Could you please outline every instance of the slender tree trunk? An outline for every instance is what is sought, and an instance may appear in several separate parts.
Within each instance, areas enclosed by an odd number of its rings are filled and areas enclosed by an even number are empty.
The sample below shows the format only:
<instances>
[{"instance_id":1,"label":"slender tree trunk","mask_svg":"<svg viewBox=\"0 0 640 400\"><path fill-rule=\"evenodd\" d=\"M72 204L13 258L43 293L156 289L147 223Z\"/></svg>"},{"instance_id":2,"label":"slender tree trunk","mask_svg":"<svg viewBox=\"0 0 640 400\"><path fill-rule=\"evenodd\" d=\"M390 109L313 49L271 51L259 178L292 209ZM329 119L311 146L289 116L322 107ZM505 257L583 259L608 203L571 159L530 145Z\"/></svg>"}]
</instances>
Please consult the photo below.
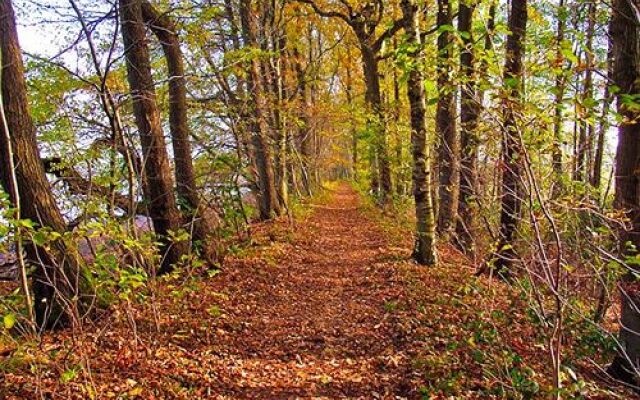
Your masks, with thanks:
<instances>
[{"instance_id":1,"label":"slender tree trunk","mask_svg":"<svg viewBox=\"0 0 640 400\"><path fill-rule=\"evenodd\" d=\"M266 112L266 101L259 60L254 55L249 62L247 82L252 96L253 116L255 120L252 136L252 144L256 160L257 173L258 177L260 219L265 220L280 214L280 207L277 196L271 150L269 128ZM239 10L245 46L259 50L255 32L255 25L253 21L251 0L241 0Z\"/></svg>"},{"instance_id":2,"label":"slender tree trunk","mask_svg":"<svg viewBox=\"0 0 640 400\"><path fill-rule=\"evenodd\" d=\"M472 28L474 5L468 5L461 1L459 6L458 19L458 30L462 38L463 47L460 54L460 59L462 78L460 112L461 134L461 148L460 191L456 234L459 247L468 254L473 255L475 251L473 229L475 223L474 219L475 211L473 204L476 192L477 178L477 150L479 142L477 128L481 107L477 95L477 78L474 63Z\"/></svg>"},{"instance_id":3,"label":"slender tree trunk","mask_svg":"<svg viewBox=\"0 0 640 400\"><path fill-rule=\"evenodd\" d=\"M556 74L555 83L555 101L553 127L554 133L552 159L552 163L555 179L554 193L559 195L562 190L563 186L563 154L562 150L563 136L563 123L564 95L566 83L565 71L564 67L565 63L562 51L562 46L565 38L566 16L566 9L564 4L564 0L559 0L557 15L556 50L556 59L557 67L561 70Z\"/></svg>"},{"instance_id":4,"label":"slender tree trunk","mask_svg":"<svg viewBox=\"0 0 640 400\"><path fill-rule=\"evenodd\" d=\"M520 184L522 164L522 150L520 144L520 129L518 125L517 116L521 107L521 99L523 87L523 59L526 34L527 14L527 0L512 0L508 25L510 33L507 38L504 76L505 96L503 107L504 128L501 153L502 180L499 243L493 258L495 270L503 277L509 276L513 260L517 258L514 243L521 206L521 189Z\"/></svg>"},{"instance_id":5,"label":"slender tree trunk","mask_svg":"<svg viewBox=\"0 0 640 400\"><path fill-rule=\"evenodd\" d=\"M158 273L165 273L171 271L173 265L179 262L188 251L187 243L183 242L174 243L170 239L171 232L178 232L182 227L182 216L177 206L174 192L170 165L160 119L150 64L149 52L142 14L141 0L119 0L123 40L126 51L127 76L132 95L134 115L139 132L143 153L143 162L145 179L144 194L155 231L161 244L162 261Z\"/></svg>"},{"instance_id":6,"label":"slender tree trunk","mask_svg":"<svg viewBox=\"0 0 640 400\"><path fill-rule=\"evenodd\" d=\"M408 97L411 113L411 137L413 161L412 181L416 212L416 240L413 257L418 263L426 265L434 265L437 261L435 242L435 223L431 196L430 153L426 138L427 133L426 124L426 104L423 78L419 68L422 60L422 51L416 58L416 65L410 70L407 86ZM405 29L409 43L414 44L416 48L421 48L418 18L418 7L409 0L403 0L401 4L402 10L405 17Z\"/></svg>"},{"instance_id":7,"label":"slender tree trunk","mask_svg":"<svg viewBox=\"0 0 640 400\"><path fill-rule=\"evenodd\" d=\"M438 192L438 231L446 237L454 230L457 214L459 191L459 161L460 143L456 127L456 109L454 91L449 77L453 53L451 32L447 29L441 29L437 42L438 53L437 62L437 81L439 94L436 112L436 132L439 137L438 156L439 187ZM439 28L452 24L451 9L451 4L449 0L438 0L438 7L437 22Z\"/></svg>"},{"instance_id":8,"label":"slender tree trunk","mask_svg":"<svg viewBox=\"0 0 640 400\"><path fill-rule=\"evenodd\" d=\"M574 175L574 180L580 182L589 180L589 169L590 156L592 149L593 125L591 119L593 112L592 100L593 94L593 39L595 27L595 2L588 3L587 27L585 48L585 66L583 86L579 105L580 109L579 118L578 139L576 153L576 167Z\"/></svg>"},{"instance_id":9,"label":"slender tree trunk","mask_svg":"<svg viewBox=\"0 0 640 400\"><path fill-rule=\"evenodd\" d=\"M174 157L174 169L177 191L179 198L178 204L182 210L187 224L193 223L193 235L194 243L198 243L205 259L211 263L217 262L216 247L212 236L213 228L200 199L197 189L190 138L185 74L183 56L176 28L173 22L166 14L160 14L148 1L142 1L142 12L144 20L148 24L162 46L167 65L169 80L169 121Z\"/></svg>"},{"instance_id":10,"label":"slender tree trunk","mask_svg":"<svg viewBox=\"0 0 640 400\"><path fill-rule=\"evenodd\" d=\"M358 141L356 123L355 118L352 117L350 122L351 144L351 161L352 177L356 182L358 179ZM354 103L353 92L353 85L351 72L348 67L346 70L346 88L345 88L348 105L350 113L353 113L355 109Z\"/></svg>"},{"instance_id":11,"label":"slender tree trunk","mask_svg":"<svg viewBox=\"0 0 640 400\"><path fill-rule=\"evenodd\" d=\"M595 121L595 111L594 86L593 77L595 65L594 41L596 24L596 1L591 1L588 6L587 26L586 59L586 67L585 90L583 104L585 112L585 117L584 122L586 129L586 159L584 172L584 181L589 183L594 160Z\"/></svg>"},{"instance_id":12,"label":"slender tree trunk","mask_svg":"<svg viewBox=\"0 0 640 400\"><path fill-rule=\"evenodd\" d=\"M278 198L281 206L281 212L285 212L288 204L287 168L288 152L288 137L287 114L285 107L285 100L288 95L284 79L284 72L287 68L286 45L286 38L284 32L280 32L279 36L272 38L277 47L275 51L279 56L273 61L273 88L275 100L274 102L276 121L276 178Z\"/></svg>"},{"instance_id":13,"label":"slender tree trunk","mask_svg":"<svg viewBox=\"0 0 640 400\"><path fill-rule=\"evenodd\" d=\"M66 224L56 202L39 155L34 124L30 116L21 50L18 41L14 10L10 0L0 0L0 29L1 89L3 116L0 126L0 179L3 188L15 206L19 207L22 218L29 219L35 223L37 228L47 228L59 234L65 234ZM34 294L34 307L36 323L41 329L64 325L72 321L75 310L69 309L69 305L82 305L92 291L83 271L81 262L75 249L67 245L60 239L55 239L45 247L41 247L32 242L25 242L27 264L35 266L32 287ZM13 190L12 175L16 177L18 193ZM12 173L10 158L12 154L15 168ZM16 204L17 197L21 201Z\"/></svg>"},{"instance_id":14,"label":"slender tree trunk","mask_svg":"<svg viewBox=\"0 0 640 400\"><path fill-rule=\"evenodd\" d=\"M636 97L640 94L640 0L614 0L612 6L613 13L610 23L610 30L613 47L613 82L619 89L616 95L618 112L624 117L618 128L618 141L616 161L615 198L615 207L625 212L630 222L630 230L621 232L620 247L624 257L637 254L637 250L631 251L627 243L634 245L636 249L640 249L640 180L638 173L640 166L640 126L637 122L640 117L637 107L628 105L624 98L629 96ZM609 368L609 372L615 378L637 385L640 362L640 315L638 309L640 298L637 279L633 276L638 273L637 266L629 265L630 270L621 286L622 290L621 301L622 305L619 338L621 345L620 351Z\"/></svg>"},{"instance_id":15,"label":"slender tree trunk","mask_svg":"<svg viewBox=\"0 0 640 400\"><path fill-rule=\"evenodd\" d=\"M609 42L609 48L607 58L607 81L605 84L604 96L600 121L597 138L593 165L593 169L591 173L591 184L594 188L599 189L601 184L602 167L606 140L606 135L610 125L609 122L609 115L611 106L612 98L610 91L611 81L613 78L613 65L612 44L610 39Z\"/></svg>"},{"instance_id":16,"label":"slender tree trunk","mask_svg":"<svg viewBox=\"0 0 640 400\"><path fill-rule=\"evenodd\" d=\"M397 68L392 66L392 72L391 76L394 96L392 106L392 113L394 126L393 130L395 138L395 181L395 191L398 196L401 196L404 192L404 181L402 165L403 147L402 129L400 129L400 111L401 107L400 92L400 83ZM394 49L397 49L397 44L394 36L394 41L393 43Z\"/></svg>"}]
</instances>

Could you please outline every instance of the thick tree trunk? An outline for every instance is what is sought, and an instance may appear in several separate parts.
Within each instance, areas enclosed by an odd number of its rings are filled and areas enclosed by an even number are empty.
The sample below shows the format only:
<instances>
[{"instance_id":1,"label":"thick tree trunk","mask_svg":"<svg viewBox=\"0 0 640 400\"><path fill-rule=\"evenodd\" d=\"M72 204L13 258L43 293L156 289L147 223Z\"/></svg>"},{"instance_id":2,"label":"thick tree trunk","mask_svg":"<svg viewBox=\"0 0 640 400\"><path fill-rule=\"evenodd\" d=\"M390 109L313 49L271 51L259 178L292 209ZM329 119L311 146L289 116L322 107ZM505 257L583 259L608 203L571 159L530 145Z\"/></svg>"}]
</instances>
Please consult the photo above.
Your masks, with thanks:
<instances>
[{"instance_id":1,"label":"thick tree trunk","mask_svg":"<svg viewBox=\"0 0 640 400\"><path fill-rule=\"evenodd\" d=\"M430 159L430 153L426 138L427 133L425 116L426 112L426 104L423 78L419 68L422 60L422 51L416 58L416 65L410 70L407 86L408 97L411 113L411 137L413 161L412 181L416 212L416 241L413 256L418 263L426 265L434 265L437 261L435 243L435 224L431 194ZM417 16L418 7L409 0L403 0L401 4L402 10L405 17L405 28L408 42L414 44L416 48L420 48L420 40L419 25Z\"/></svg>"},{"instance_id":2,"label":"thick tree trunk","mask_svg":"<svg viewBox=\"0 0 640 400\"><path fill-rule=\"evenodd\" d=\"M618 143L616 160L615 197L615 207L625 212L630 222L630 230L621 232L620 245L624 257L637 254L637 250L630 253L627 243L631 243L635 248L640 249L640 166L640 126L637 122L640 116L636 107L628 105L625 98L629 96L634 97L640 95L640 0L614 0L612 6L613 13L610 26L613 48L613 82L620 89L616 95L618 111L624 118L618 128ZM634 274L638 272L636 266L630 265L634 270L628 274L621 285L623 289L619 339L622 347L608 370L615 378L637 385L640 361L640 313L637 309L640 305L639 284Z\"/></svg>"},{"instance_id":3,"label":"thick tree trunk","mask_svg":"<svg viewBox=\"0 0 640 400\"><path fill-rule=\"evenodd\" d=\"M501 276L505 277L509 275L512 263L516 257L514 243L521 206L521 198L522 192L520 183L522 164L522 150L520 144L520 129L518 125L517 116L521 106L521 99L523 87L523 58L527 19L527 0L512 0L508 26L510 33L507 38L506 49L506 57L504 74L505 96L503 107L504 128L501 153L502 178L499 241L493 260L495 269Z\"/></svg>"},{"instance_id":4,"label":"thick tree trunk","mask_svg":"<svg viewBox=\"0 0 640 400\"><path fill-rule=\"evenodd\" d=\"M460 142L456 127L456 109L454 91L449 77L452 59L452 36L450 30L442 29L437 40L438 55L437 60L437 81L439 94L436 112L436 131L439 138L438 155L439 186L438 193L438 231L445 236L449 235L454 228L457 215L459 191L459 162ZM449 0L438 0L438 6L437 23L439 28L452 24L451 9L451 4Z\"/></svg>"},{"instance_id":5,"label":"thick tree trunk","mask_svg":"<svg viewBox=\"0 0 640 400\"><path fill-rule=\"evenodd\" d=\"M475 72L472 27L474 7L461 2L459 6L458 21L458 30L461 34L463 47L460 54L460 59L462 78L460 108L461 138L461 146L460 191L457 223L456 228L457 243L461 250L472 256L475 252L474 237L473 233L475 209L472 205L476 194L477 176L477 152L479 141L477 129L481 106L477 97L477 77Z\"/></svg>"},{"instance_id":6,"label":"thick tree trunk","mask_svg":"<svg viewBox=\"0 0 640 400\"><path fill-rule=\"evenodd\" d=\"M210 263L216 263L218 259L216 248L212 234L214 229L206 215L206 210L202 205L197 189L190 138L184 62L176 27L171 19L166 14L160 14L148 1L142 1L142 12L144 20L148 24L162 46L167 65L169 88L169 121L174 157L175 176L177 191L179 198L178 204L182 211L187 224L193 224L193 238L202 252L203 257Z\"/></svg>"},{"instance_id":7,"label":"thick tree trunk","mask_svg":"<svg viewBox=\"0 0 640 400\"><path fill-rule=\"evenodd\" d=\"M270 219L280 214L281 210L276 191L273 163L271 152L269 129L266 112L267 105L261 71L260 62L254 55L249 62L247 82L252 98L252 106L254 122L251 142L253 147L258 177L260 219L265 220ZM259 49L256 37L256 28L253 20L251 0L241 0L239 9L244 41L247 47Z\"/></svg>"},{"instance_id":8,"label":"thick tree trunk","mask_svg":"<svg viewBox=\"0 0 640 400\"><path fill-rule=\"evenodd\" d=\"M37 227L47 228L60 234L66 232L66 224L58 208L39 155L36 139L36 132L30 114L21 50L18 41L14 11L10 0L0 0L0 40L2 115L0 126L0 178L4 191L8 193L14 205L20 208L21 217L33 221ZM67 324L78 309L74 310L68 306L82 305L91 291L82 269L80 260L74 248L70 247L60 239L56 239L45 248L37 246L34 242L26 243L27 262L35 267L32 284L36 322L41 329ZM10 154L13 156L18 194L13 190ZM18 196L20 201L16 204Z\"/></svg>"},{"instance_id":9,"label":"thick tree trunk","mask_svg":"<svg viewBox=\"0 0 640 400\"><path fill-rule=\"evenodd\" d=\"M144 194L156 233L161 244L162 261L158 273L168 273L188 250L187 242L171 242L170 233L179 231L182 227L182 216L176 204L170 165L161 124L160 114L157 106L146 35L142 15L141 0L119 0L123 40L126 52L127 76L132 95L134 116L139 132L143 153L143 162L145 178Z\"/></svg>"},{"instance_id":10,"label":"thick tree trunk","mask_svg":"<svg viewBox=\"0 0 640 400\"><path fill-rule=\"evenodd\" d=\"M382 103L380 88L379 62L376 54L364 40L360 42L365 85L365 99L370 113L368 122L369 128L375 134L375 151L378 167L372 180L372 189L374 186L373 181L379 182L375 186L380 188L378 193L380 204L384 205L388 203L392 192L391 169L387 146L386 126Z\"/></svg>"}]
</instances>

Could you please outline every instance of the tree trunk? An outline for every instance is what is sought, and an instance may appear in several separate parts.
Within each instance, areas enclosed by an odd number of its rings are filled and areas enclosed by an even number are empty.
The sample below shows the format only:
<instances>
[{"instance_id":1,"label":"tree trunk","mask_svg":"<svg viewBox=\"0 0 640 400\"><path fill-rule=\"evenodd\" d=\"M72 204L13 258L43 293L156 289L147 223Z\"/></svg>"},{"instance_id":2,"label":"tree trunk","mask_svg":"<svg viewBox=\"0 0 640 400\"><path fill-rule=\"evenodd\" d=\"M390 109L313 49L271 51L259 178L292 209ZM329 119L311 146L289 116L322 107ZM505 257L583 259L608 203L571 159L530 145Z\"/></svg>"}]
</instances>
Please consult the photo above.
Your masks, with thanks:
<instances>
[{"instance_id":1,"label":"tree trunk","mask_svg":"<svg viewBox=\"0 0 640 400\"><path fill-rule=\"evenodd\" d=\"M394 178L395 180L395 192L398 196L402 196L404 193L404 180L402 164L403 148L404 147L402 135L403 132L400 125L400 111L401 107L400 92L400 83L397 68L392 65L392 72L391 76L393 89L393 103L391 104L394 127L393 129L395 140L395 169L396 169ZM393 45L394 51L397 49L397 44L395 38L394 39Z\"/></svg>"},{"instance_id":2,"label":"tree trunk","mask_svg":"<svg viewBox=\"0 0 640 400\"><path fill-rule=\"evenodd\" d=\"M439 186L438 193L438 231L445 236L449 235L454 228L457 214L459 191L459 162L458 158L460 150L459 138L456 129L456 109L454 91L449 77L452 59L452 36L450 31L446 29L441 29L437 41L438 56L437 61L437 81L439 94L436 112L436 131L439 138L438 155ZM452 24L450 0L438 0L437 24L439 28Z\"/></svg>"},{"instance_id":3,"label":"tree trunk","mask_svg":"<svg viewBox=\"0 0 640 400\"><path fill-rule=\"evenodd\" d=\"M161 244L162 261L158 272L162 274L170 271L189 250L186 242L175 243L170 240L170 233L179 231L182 227L182 216L177 206L173 188L170 165L161 124L160 114L157 106L146 35L142 15L141 0L119 0L123 40L126 51L127 76L132 95L134 116L139 131L143 154L143 163L145 177L144 194L156 233Z\"/></svg>"},{"instance_id":4,"label":"tree trunk","mask_svg":"<svg viewBox=\"0 0 640 400\"><path fill-rule=\"evenodd\" d=\"M431 179L429 171L430 165L430 153L426 138L427 133L425 116L426 110L425 92L423 78L419 68L422 60L422 51L416 57L416 64L410 71L407 85L408 99L410 104L411 136L413 163L412 179L416 213L416 240L413 257L418 263L426 265L434 265L437 261L435 243L435 224L431 194ZM416 48L420 49L420 39L417 6L409 0L403 0L401 4L402 10L405 17L405 28L408 43L413 44Z\"/></svg>"},{"instance_id":5,"label":"tree trunk","mask_svg":"<svg viewBox=\"0 0 640 400\"><path fill-rule=\"evenodd\" d=\"M301 122L298 132L298 142L300 157L302 185L306 195L310 196L312 193L310 173L312 173L310 160L312 156L312 128L310 124L310 108L312 105L308 90L308 86L306 80L307 78L302 67L299 58L296 64L296 68L298 79L298 88L302 109L299 111Z\"/></svg>"},{"instance_id":6,"label":"tree trunk","mask_svg":"<svg viewBox=\"0 0 640 400\"><path fill-rule=\"evenodd\" d=\"M566 83L564 64L565 66L564 57L562 51L562 44L565 38L566 16L566 9L564 5L564 0L559 0L557 15L556 50L556 67L560 69L555 78L555 101L553 126L554 134L552 152L552 165L555 177L554 193L559 195L563 187L563 155L562 151L563 135L563 123L564 95Z\"/></svg>"},{"instance_id":7,"label":"tree trunk","mask_svg":"<svg viewBox=\"0 0 640 400\"><path fill-rule=\"evenodd\" d=\"M501 152L502 177L500 223L498 247L493 257L494 267L497 273L504 277L509 275L513 260L517 257L514 247L514 239L521 207L521 189L520 184L522 164L522 150L520 144L520 132L517 119L518 112L521 108L521 99L523 87L523 57L526 34L527 14L527 0L512 0L508 25L510 33L507 38L504 77L505 92L503 108L504 128Z\"/></svg>"},{"instance_id":8,"label":"tree trunk","mask_svg":"<svg viewBox=\"0 0 640 400\"><path fill-rule=\"evenodd\" d=\"M2 115L0 126L0 177L3 189L9 195L13 205L20 208L21 217L33 221L37 228L47 228L59 234L65 234L66 224L57 205L40 158L36 140L36 132L30 114L21 50L19 46L13 7L10 0L0 0L0 42ZM64 243L62 239L55 239L44 248L32 242L26 243L26 254L28 263L35 266L32 287L34 294L34 305L36 324L41 328L50 328L68 324L77 310L68 306L81 305L87 300L91 289L82 269L81 261L75 249ZM13 190L10 157L12 153L14 162L18 193Z\"/></svg>"},{"instance_id":9,"label":"tree trunk","mask_svg":"<svg viewBox=\"0 0 640 400\"><path fill-rule=\"evenodd\" d=\"M461 250L468 254L473 255L475 251L473 228L475 224L474 217L475 211L472 205L476 194L477 176L477 150L479 142L477 130L478 122L481 106L477 97L477 80L474 64L474 57L472 29L474 6L461 2L459 6L458 21L458 30L462 38L463 47L460 54L460 59L462 78L460 111L461 133L461 148L460 191L458 211L459 215L456 228L457 243Z\"/></svg>"},{"instance_id":10,"label":"tree trunk","mask_svg":"<svg viewBox=\"0 0 640 400\"><path fill-rule=\"evenodd\" d=\"M251 140L255 155L258 180L259 194L258 198L261 220L271 219L281 213L276 190L273 163L271 152L269 129L266 113L267 106L261 72L260 61L253 55L249 63L247 82L252 98L252 105L254 122ZM255 25L253 20L251 0L241 0L239 10L245 46L255 49L259 49L255 32Z\"/></svg>"},{"instance_id":11,"label":"tree trunk","mask_svg":"<svg viewBox=\"0 0 640 400\"><path fill-rule=\"evenodd\" d=\"M288 94L285 79L285 72L287 69L286 38L284 32L278 32L272 40L277 48L273 51L280 56L272 59L274 103L274 116L276 123L276 187L282 214L286 211L289 202L288 197L287 175L288 173L287 167L289 140L288 136L287 115L285 104Z\"/></svg>"},{"instance_id":12,"label":"tree trunk","mask_svg":"<svg viewBox=\"0 0 640 400\"><path fill-rule=\"evenodd\" d=\"M594 188L599 189L601 184L602 167L606 140L606 135L610 125L609 122L609 115L611 106L612 98L610 90L611 81L613 78L613 65L612 44L610 39L609 41L609 48L607 56L607 80L605 86L602 110L596 145L593 165L593 169L591 173L591 184Z\"/></svg>"},{"instance_id":13,"label":"tree trunk","mask_svg":"<svg viewBox=\"0 0 640 400\"><path fill-rule=\"evenodd\" d=\"M193 163L188 116L188 110L186 92L186 83L183 56L176 28L173 22L167 15L158 13L149 2L143 0L142 5L143 18L161 43L167 64L169 88L169 121L174 157L176 186L179 199L178 204L181 208L187 224L193 224L193 237L194 241L202 251L203 256L209 263L216 263L218 259L216 248L212 234L214 230L202 204L197 189Z\"/></svg>"},{"instance_id":14,"label":"tree trunk","mask_svg":"<svg viewBox=\"0 0 640 400\"><path fill-rule=\"evenodd\" d=\"M625 98L640 96L640 0L614 0L612 6L613 13L610 23L610 30L613 48L613 82L620 89L616 94L618 112L624 117L618 128L618 141L616 161L615 198L615 207L625 212L632 229L621 232L620 245L623 257L637 255L637 250L631 251L627 244L631 243L636 249L640 249L640 165L640 125L636 123L640 117L640 113L635 105L629 106ZM621 298L622 303L619 338L622 347L609 369L609 373L616 378L638 386L638 370L640 362L640 313L637 306L640 305L639 284L633 273L638 273L637 266L629 265L630 271L621 284L623 291Z\"/></svg>"},{"instance_id":15,"label":"tree trunk","mask_svg":"<svg viewBox=\"0 0 640 400\"><path fill-rule=\"evenodd\" d=\"M358 178L358 138L355 118L352 117L350 121L351 150L351 161L352 179L357 182ZM351 72L349 68L346 68L346 83L345 90L350 114L353 113L355 109L353 94L353 85Z\"/></svg>"},{"instance_id":16,"label":"tree trunk","mask_svg":"<svg viewBox=\"0 0 640 400\"><path fill-rule=\"evenodd\" d=\"M362 40L360 44L365 84L365 98L370 114L368 117L368 124L369 128L374 134L375 142L374 146L378 167L375 174L375 179L372 179L372 188L374 180L378 182L379 190L378 196L381 205L386 205L389 201L392 193L391 170L390 161L387 148L386 125L383 110L380 86L379 62L375 52L371 49L367 43Z\"/></svg>"},{"instance_id":17,"label":"tree trunk","mask_svg":"<svg viewBox=\"0 0 640 400\"><path fill-rule=\"evenodd\" d=\"M585 52L585 66L583 88L578 106L580 107L578 137L576 152L576 166L574 174L574 180L579 182L588 181L590 168L589 169L590 157L592 149L593 125L591 119L593 115L592 96L593 98L593 41L595 26L595 2L590 2L588 6Z\"/></svg>"}]
</instances>

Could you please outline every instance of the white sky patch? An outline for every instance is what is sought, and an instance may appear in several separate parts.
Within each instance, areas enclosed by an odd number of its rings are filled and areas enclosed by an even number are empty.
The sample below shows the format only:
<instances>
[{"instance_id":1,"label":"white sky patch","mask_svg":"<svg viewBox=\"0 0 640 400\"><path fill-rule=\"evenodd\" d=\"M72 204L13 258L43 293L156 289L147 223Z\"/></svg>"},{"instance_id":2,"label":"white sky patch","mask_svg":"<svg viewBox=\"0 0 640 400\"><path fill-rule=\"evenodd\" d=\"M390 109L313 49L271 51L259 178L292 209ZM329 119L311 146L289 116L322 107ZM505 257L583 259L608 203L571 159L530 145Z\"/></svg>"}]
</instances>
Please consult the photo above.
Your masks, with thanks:
<instances>
[{"instance_id":1,"label":"white sky patch","mask_svg":"<svg viewBox=\"0 0 640 400\"><path fill-rule=\"evenodd\" d=\"M47 32L49 29L42 27L19 25L18 30L19 41L22 49L25 53L36 54L45 57L54 56L58 50L58 45L56 44L55 35L51 32Z\"/></svg>"}]
</instances>

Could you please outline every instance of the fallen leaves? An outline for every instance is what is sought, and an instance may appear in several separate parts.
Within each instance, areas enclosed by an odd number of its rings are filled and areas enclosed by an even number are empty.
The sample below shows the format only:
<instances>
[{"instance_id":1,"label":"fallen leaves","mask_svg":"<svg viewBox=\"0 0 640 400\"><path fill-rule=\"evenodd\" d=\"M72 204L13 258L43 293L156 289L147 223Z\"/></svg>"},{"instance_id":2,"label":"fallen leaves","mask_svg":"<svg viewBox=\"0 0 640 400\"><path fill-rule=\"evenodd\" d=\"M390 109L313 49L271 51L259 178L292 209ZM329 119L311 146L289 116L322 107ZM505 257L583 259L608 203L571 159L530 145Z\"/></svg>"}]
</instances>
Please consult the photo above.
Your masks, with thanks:
<instances>
[{"instance_id":1,"label":"fallen leaves","mask_svg":"<svg viewBox=\"0 0 640 400\"><path fill-rule=\"evenodd\" d=\"M228 258L223 273L213 277L191 277L184 281L158 282L154 298L143 304L120 305L95 327L85 327L82 332L65 331L45 336L42 343L25 351L8 350L22 355L27 361L10 370L4 369L0 398L15 399L45 398L58 399L215 399L356 398L360 399L477 398L500 397L495 389L503 369L488 369L489 362L513 369L525 385L532 376L544 383L543 349L536 347L535 334L523 321L521 305L507 289L473 277L461 256L447 248L441 249L442 266L426 269L408 261L412 241L410 231L384 232L379 217L363 209L355 192L343 185L326 204L319 204L294 226L284 221L254 226L251 246ZM383 221L389 231L393 224Z\"/></svg>"}]
</instances>

